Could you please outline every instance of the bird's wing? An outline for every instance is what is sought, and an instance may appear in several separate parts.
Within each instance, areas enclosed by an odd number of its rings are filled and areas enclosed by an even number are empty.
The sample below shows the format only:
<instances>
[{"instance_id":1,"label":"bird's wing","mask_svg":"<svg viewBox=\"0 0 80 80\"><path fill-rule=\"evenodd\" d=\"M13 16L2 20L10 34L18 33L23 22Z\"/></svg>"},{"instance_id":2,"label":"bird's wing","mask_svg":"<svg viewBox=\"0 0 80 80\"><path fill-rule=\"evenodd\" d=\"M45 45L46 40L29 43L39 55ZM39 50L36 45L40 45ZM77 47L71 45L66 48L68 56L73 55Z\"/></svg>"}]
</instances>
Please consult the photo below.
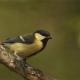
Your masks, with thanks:
<instances>
[{"instance_id":1,"label":"bird's wing","mask_svg":"<svg viewBox=\"0 0 80 80\"><path fill-rule=\"evenodd\" d=\"M21 43L25 43L30 44L34 42L34 37L31 35L27 35L29 36L19 36L11 38L7 38L3 43L18 43L16 42Z\"/></svg>"},{"instance_id":2,"label":"bird's wing","mask_svg":"<svg viewBox=\"0 0 80 80\"><path fill-rule=\"evenodd\" d=\"M2 42L5 43L13 43L18 42L22 42L22 41L18 35L17 37L9 38L8 38L4 41Z\"/></svg>"},{"instance_id":3,"label":"bird's wing","mask_svg":"<svg viewBox=\"0 0 80 80\"><path fill-rule=\"evenodd\" d=\"M30 44L32 44L33 43L35 39L33 35L27 35L29 36L25 36L23 37L25 41L25 43Z\"/></svg>"}]
</instances>

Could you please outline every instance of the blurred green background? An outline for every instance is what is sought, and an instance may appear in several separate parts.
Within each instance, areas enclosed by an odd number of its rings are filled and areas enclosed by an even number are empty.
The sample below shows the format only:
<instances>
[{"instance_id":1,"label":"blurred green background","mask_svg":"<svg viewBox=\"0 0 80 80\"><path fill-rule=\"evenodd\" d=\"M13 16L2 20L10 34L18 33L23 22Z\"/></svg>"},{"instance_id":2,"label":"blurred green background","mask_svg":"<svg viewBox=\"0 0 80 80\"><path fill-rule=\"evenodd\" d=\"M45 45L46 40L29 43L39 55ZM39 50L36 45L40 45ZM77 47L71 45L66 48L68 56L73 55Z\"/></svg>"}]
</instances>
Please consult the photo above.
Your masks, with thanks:
<instances>
[{"instance_id":1,"label":"blurred green background","mask_svg":"<svg viewBox=\"0 0 80 80\"><path fill-rule=\"evenodd\" d=\"M29 59L28 62L35 67L40 69L45 73L48 75L57 77L58 79L59 80L80 80L80 1L78 0L0 0L0 39L1 41L9 37L30 33L36 30L37 29L43 29L47 30L51 32L53 36L53 40L49 41L49 42L45 50L39 54ZM20 76L11 71L1 64L0 65L0 80L23 80Z\"/></svg>"}]
</instances>

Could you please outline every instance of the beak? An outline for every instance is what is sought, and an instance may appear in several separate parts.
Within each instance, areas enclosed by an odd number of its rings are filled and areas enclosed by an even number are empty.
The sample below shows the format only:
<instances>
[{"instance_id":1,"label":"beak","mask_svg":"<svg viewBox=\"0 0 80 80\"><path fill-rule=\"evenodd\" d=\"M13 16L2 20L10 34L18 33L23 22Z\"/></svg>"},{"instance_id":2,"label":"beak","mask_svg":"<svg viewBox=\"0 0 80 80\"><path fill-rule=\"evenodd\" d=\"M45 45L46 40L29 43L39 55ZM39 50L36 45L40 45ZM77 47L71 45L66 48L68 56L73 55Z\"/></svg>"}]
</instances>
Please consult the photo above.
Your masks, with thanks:
<instances>
[{"instance_id":1,"label":"beak","mask_svg":"<svg viewBox=\"0 0 80 80\"><path fill-rule=\"evenodd\" d=\"M52 39L51 35L50 37L49 35L48 39Z\"/></svg>"}]
</instances>

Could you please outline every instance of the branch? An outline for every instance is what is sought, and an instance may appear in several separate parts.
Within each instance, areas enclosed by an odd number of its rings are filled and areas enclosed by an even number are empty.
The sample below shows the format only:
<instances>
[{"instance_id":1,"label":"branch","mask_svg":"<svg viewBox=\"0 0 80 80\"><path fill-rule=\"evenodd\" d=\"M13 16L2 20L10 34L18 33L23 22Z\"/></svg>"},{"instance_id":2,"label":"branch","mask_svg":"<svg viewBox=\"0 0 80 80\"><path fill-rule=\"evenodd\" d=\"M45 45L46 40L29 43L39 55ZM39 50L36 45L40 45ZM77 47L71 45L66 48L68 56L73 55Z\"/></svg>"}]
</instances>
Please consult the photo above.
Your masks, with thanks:
<instances>
[{"instance_id":1,"label":"branch","mask_svg":"<svg viewBox=\"0 0 80 80\"><path fill-rule=\"evenodd\" d=\"M4 65L10 69L10 70L15 72L20 75L26 80L50 80L44 76L43 72L38 69L33 68L33 67L28 64L27 65L29 66L25 67L25 69L26 77L24 74L21 69L21 67L14 63L11 63L11 58L14 56L11 55L9 56L10 53L8 52L6 48L5 49L3 45L0 45L0 63L4 64Z\"/></svg>"}]
</instances>

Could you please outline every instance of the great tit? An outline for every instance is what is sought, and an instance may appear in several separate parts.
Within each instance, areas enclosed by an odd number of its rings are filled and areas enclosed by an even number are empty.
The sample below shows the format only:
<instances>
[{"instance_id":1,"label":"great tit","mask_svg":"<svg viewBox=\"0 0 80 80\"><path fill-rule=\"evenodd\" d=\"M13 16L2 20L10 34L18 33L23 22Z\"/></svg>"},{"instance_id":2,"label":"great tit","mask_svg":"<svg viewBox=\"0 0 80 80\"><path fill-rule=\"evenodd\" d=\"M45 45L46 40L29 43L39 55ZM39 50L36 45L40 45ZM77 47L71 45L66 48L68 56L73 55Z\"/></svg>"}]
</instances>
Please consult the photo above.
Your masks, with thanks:
<instances>
[{"instance_id":1,"label":"great tit","mask_svg":"<svg viewBox=\"0 0 80 80\"><path fill-rule=\"evenodd\" d=\"M38 53L44 49L47 44L48 40L53 38L51 36L51 35L48 31L44 30L36 30L36 31L31 34L32 35L22 36L18 36L6 39L6 40L2 42L3 46L5 46L5 48L7 48L11 51L12 51L11 55L12 54L16 56L16 59L20 60L24 59L24 60L29 57Z\"/></svg>"},{"instance_id":2,"label":"great tit","mask_svg":"<svg viewBox=\"0 0 80 80\"><path fill-rule=\"evenodd\" d=\"M11 50L9 51L12 51L14 55L16 55L22 58L30 57L30 56L34 55L39 52L43 50L45 47L49 39L52 39L51 35L48 31L42 30L37 30L31 35L23 36L19 36L11 38L6 39L2 44L9 49Z\"/></svg>"}]
</instances>

